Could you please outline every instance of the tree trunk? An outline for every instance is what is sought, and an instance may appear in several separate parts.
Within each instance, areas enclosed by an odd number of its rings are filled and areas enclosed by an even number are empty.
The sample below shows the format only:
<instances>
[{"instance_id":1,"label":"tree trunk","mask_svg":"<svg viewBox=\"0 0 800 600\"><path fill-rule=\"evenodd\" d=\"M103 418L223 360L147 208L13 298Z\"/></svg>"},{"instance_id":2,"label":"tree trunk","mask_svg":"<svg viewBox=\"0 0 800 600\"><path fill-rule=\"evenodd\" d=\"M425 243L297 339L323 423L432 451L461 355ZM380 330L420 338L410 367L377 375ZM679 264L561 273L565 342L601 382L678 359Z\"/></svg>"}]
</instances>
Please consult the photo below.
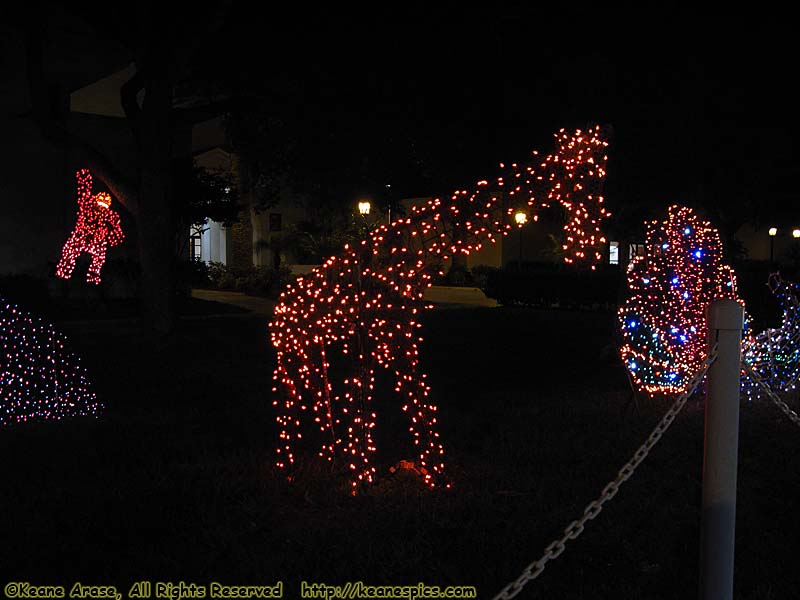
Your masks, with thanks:
<instances>
[{"instance_id":1,"label":"tree trunk","mask_svg":"<svg viewBox=\"0 0 800 600\"><path fill-rule=\"evenodd\" d=\"M145 97L138 118L138 128L140 161L139 210L136 216L139 235L139 252L142 270L142 297L145 320L149 328L158 334L166 335L172 332L175 324L174 300L175 296L175 246L174 241L175 223L171 185L170 162L172 151L172 129L170 122L170 113L172 102L172 81L167 68L164 64L149 64L145 81Z\"/></svg>"},{"instance_id":2,"label":"tree trunk","mask_svg":"<svg viewBox=\"0 0 800 600\"><path fill-rule=\"evenodd\" d=\"M261 267L268 265L267 250L269 246L268 225L268 216L261 207L257 205L256 195L253 189L253 164L249 158L240 158L239 180L241 197L244 198L244 203L248 210L250 220L252 252L251 266Z\"/></svg>"},{"instance_id":3,"label":"tree trunk","mask_svg":"<svg viewBox=\"0 0 800 600\"><path fill-rule=\"evenodd\" d=\"M142 295L144 316L149 328L159 334L169 334L175 325L174 306L174 256L173 235L174 231L170 211L171 198L163 174L152 168L144 168L141 175L140 192L140 203L141 209L137 215L137 222L139 237L139 250L142 272Z\"/></svg>"}]
</instances>

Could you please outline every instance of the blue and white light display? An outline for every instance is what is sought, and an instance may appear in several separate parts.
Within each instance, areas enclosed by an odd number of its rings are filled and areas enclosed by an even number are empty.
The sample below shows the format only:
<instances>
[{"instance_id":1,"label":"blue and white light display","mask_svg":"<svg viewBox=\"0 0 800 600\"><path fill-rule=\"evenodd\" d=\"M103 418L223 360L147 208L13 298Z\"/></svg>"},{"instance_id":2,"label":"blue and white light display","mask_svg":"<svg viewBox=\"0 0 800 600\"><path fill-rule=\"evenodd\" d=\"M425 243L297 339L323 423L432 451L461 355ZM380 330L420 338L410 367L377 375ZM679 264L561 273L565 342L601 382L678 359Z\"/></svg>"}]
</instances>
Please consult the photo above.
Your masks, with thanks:
<instances>
[{"instance_id":1,"label":"blue and white light display","mask_svg":"<svg viewBox=\"0 0 800 600\"><path fill-rule=\"evenodd\" d=\"M800 375L800 303L798 299L798 284L783 281L778 273L770 276L768 286L783 310L782 322L779 328L769 328L759 333L745 335L742 346L742 358L776 394L787 393L797 389L797 382ZM747 375L743 375L742 387L749 400L763 395L763 390Z\"/></svg>"}]
</instances>

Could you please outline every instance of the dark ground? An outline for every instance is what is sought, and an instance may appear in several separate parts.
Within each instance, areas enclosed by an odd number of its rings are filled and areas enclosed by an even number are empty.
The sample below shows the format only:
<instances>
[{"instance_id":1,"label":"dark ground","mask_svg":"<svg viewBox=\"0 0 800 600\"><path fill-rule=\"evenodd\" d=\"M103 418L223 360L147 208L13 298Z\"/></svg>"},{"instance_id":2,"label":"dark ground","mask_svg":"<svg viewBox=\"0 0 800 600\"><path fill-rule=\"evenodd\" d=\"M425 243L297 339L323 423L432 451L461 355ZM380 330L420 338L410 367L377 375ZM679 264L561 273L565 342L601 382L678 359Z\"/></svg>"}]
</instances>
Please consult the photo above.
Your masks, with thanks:
<instances>
[{"instance_id":1,"label":"dark ground","mask_svg":"<svg viewBox=\"0 0 800 600\"><path fill-rule=\"evenodd\" d=\"M419 490L413 481L388 475L368 493L351 499L315 465L307 465L291 485L273 472L274 419L270 390L274 359L263 318L245 315L183 320L177 339L166 348L153 348L131 323L64 324L76 351L83 355L108 410L99 421L33 425L0 431L0 581L30 581L37 584L112 583L125 590L137 579L236 584L285 582L285 598L299 597L300 580L337 583L475 585L481 598L490 598L524 569L601 490L644 439L666 409L667 400L644 399L632 404L625 377L610 346L614 327L612 314L503 309L433 311L426 318L423 364L438 402L448 470L455 483L451 492ZM685 598L697 595L703 416L700 401L693 399L639 470L577 541L518 597L523 598ZM735 585L738 599L784 599L796 597L800 576L794 558L800 550L800 431L771 405L746 405L742 411ZM393 441L381 439L381 422L376 433L379 448L392 448Z\"/></svg>"}]
</instances>

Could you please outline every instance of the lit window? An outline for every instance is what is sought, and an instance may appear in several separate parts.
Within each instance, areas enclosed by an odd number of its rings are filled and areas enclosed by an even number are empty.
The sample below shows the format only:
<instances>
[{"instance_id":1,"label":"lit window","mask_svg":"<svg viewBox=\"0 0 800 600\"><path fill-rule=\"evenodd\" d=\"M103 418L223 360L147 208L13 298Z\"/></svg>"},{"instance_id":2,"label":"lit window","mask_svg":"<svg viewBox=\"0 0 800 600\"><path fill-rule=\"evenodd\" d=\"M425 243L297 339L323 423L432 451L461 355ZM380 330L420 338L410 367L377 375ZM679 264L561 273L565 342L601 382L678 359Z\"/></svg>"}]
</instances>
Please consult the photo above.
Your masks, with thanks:
<instances>
[{"instance_id":1,"label":"lit window","mask_svg":"<svg viewBox=\"0 0 800 600\"><path fill-rule=\"evenodd\" d=\"M619 264L619 242L615 241L611 241L609 245L609 264L613 264L615 265Z\"/></svg>"},{"instance_id":2,"label":"lit window","mask_svg":"<svg viewBox=\"0 0 800 600\"><path fill-rule=\"evenodd\" d=\"M190 258L194 260L202 260L202 243L201 236L195 235L190 237Z\"/></svg>"},{"instance_id":3,"label":"lit window","mask_svg":"<svg viewBox=\"0 0 800 600\"><path fill-rule=\"evenodd\" d=\"M636 257L644 257L646 252L645 248L645 244L634 244L629 244L629 256L630 260Z\"/></svg>"}]
</instances>

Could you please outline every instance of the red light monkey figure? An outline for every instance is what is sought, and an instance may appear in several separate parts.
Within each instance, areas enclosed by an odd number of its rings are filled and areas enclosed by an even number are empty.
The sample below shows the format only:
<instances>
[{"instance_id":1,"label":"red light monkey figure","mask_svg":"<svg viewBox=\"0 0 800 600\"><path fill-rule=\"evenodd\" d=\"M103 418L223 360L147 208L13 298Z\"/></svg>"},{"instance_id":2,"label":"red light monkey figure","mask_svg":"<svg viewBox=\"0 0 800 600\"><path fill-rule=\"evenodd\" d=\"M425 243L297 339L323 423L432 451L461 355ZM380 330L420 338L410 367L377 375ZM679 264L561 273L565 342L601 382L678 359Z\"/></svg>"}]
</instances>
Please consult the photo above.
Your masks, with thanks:
<instances>
[{"instance_id":1,"label":"red light monkey figure","mask_svg":"<svg viewBox=\"0 0 800 600\"><path fill-rule=\"evenodd\" d=\"M100 273L106 258L107 248L121 243L125 237L120 224L120 216L110 208L112 200L110 195L104 192L92 195L92 177L89 169L82 169L76 173L78 197L78 213L75 227L63 248L62 255L56 270L56 276L66 279L70 278L75 267L76 260L84 251L93 257L86 276L86 282L97 284L101 281Z\"/></svg>"}]
</instances>

